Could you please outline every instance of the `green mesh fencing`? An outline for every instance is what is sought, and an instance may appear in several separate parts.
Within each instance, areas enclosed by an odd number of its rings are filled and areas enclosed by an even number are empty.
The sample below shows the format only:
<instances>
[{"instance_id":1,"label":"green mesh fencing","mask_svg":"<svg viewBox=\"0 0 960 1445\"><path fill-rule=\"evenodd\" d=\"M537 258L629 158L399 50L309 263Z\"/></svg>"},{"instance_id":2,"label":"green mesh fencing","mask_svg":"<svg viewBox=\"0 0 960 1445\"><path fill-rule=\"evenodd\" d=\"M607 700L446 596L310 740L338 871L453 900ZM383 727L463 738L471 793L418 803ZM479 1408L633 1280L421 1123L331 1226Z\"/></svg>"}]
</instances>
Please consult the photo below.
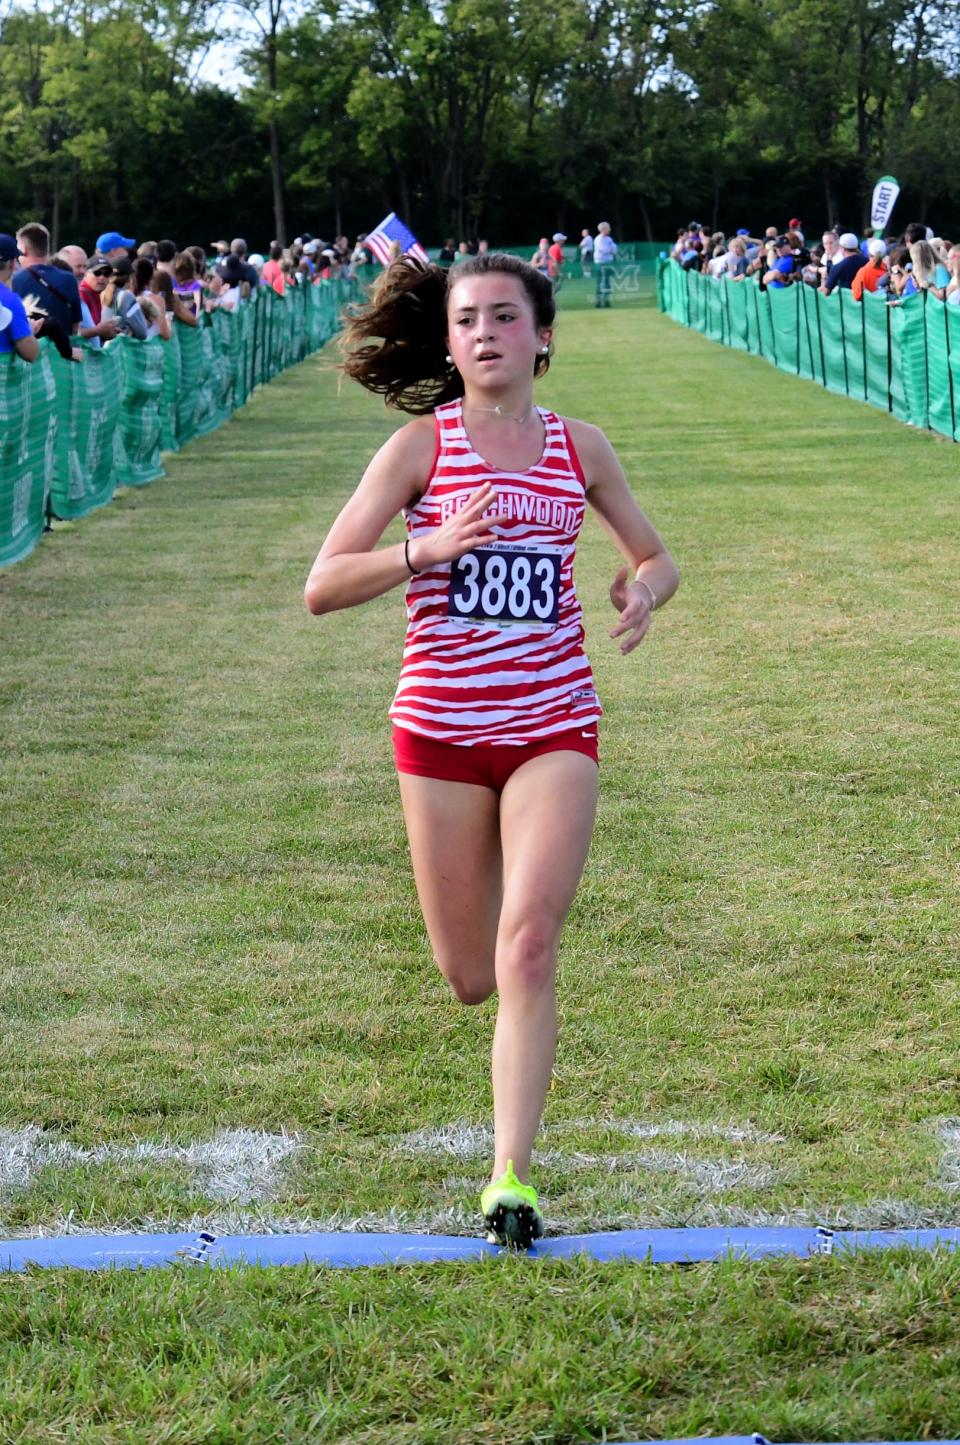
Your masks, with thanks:
<instances>
[{"instance_id":1,"label":"green mesh fencing","mask_svg":"<svg viewBox=\"0 0 960 1445\"><path fill-rule=\"evenodd\" d=\"M895 308L891 320L891 331L894 344L895 369L901 384L897 402L902 411L902 418L914 425L924 427L928 424L927 387L928 380L924 345L925 341L924 307L919 305L908 310L906 306ZM923 301L925 297L909 298Z\"/></svg>"},{"instance_id":2,"label":"green mesh fencing","mask_svg":"<svg viewBox=\"0 0 960 1445\"><path fill-rule=\"evenodd\" d=\"M798 302L797 287L774 290L769 293L769 305L773 344L773 361L779 368L795 375L799 372L799 343Z\"/></svg>"},{"instance_id":3,"label":"green mesh fencing","mask_svg":"<svg viewBox=\"0 0 960 1445\"><path fill-rule=\"evenodd\" d=\"M807 286L795 287L799 312L798 321L798 374L805 379L823 382L822 365L816 319L817 291Z\"/></svg>"},{"instance_id":4,"label":"green mesh fencing","mask_svg":"<svg viewBox=\"0 0 960 1445\"><path fill-rule=\"evenodd\" d=\"M0 355L0 475L4 479L0 490L0 566L9 565L29 555L43 531L56 439L55 383L50 348L44 347L40 359L30 366L14 354Z\"/></svg>"},{"instance_id":5,"label":"green mesh fencing","mask_svg":"<svg viewBox=\"0 0 960 1445\"><path fill-rule=\"evenodd\" d=\"M863 350L863 308L848 289L840 289L837 294L841 320L841 334L846 362L846 372L847 394L861 400L865 400L865 372ZM829 305L831 298L822 298Z\"/></svg>"},{"instance_id":6,"label":"green mesh fencing","mask_svg":"<svg viewBox=\"0 0 960 1445\"><path fill-rule=\"evenodd\" d=\"M890 318L892 311L883 297L872 293L863 293L863 313L865 387L866 399L871 405L886 410L890 410Z\"/></svg>"},{"instance_id":7,"label":"green mesh fencing","mask_svg":"<svg viewBox=\"0 0 960 1445\"><path fill-rule=\"evenodd\" d=\"M15 355L0 355L0 568L30 555L50 518L75 519L110 501L117 486L143 486L163 475L161 451L171 452L217 427L245 402L253 388L325 345L339 327L343 305L361 295L355 283L330 281L290 290L282 297L263 285L234 313L215 311L193 327L174 321L172 339L143 342L120 336L100 350L83 345L81 362L64 361L48 342L41 342L39 359L31 365Z\"/></svg>"},{"instance_id":8,"label":"green mesh fencing","mask_svg":"<svg viewBox=\"0 0 960 1445\"><path fill-rule=\"evenodd\" d=\"M194 435L205 435L219 427L225 417L220 405L220 360L218 356L212 326L197 328L200 340L200 362L193 418Z\"/></svg>"},{"instance_id":9,"label":"green mesh fencing","mask_svg":"<svg viewBox=\"0 0 960 1445\"><path fill-rule=\"evenodd\" d=\"M208 328L198 325L192 327L175 321L174 326L179 338L180 370L179 386L176 397L176 425L178 445L182 447L195 437L198 431L197 417L203 357L203 331Z\"/></svg>"},{"instance_id":10,"label":"green mesh fencing","mask_svg":"<svg viewBox=\"0 0 960 1445\"><path fill-rule=\"evenodd\" d=\"M655 304L657 265L667 243L619 242L617 258L604 279L604 289L609 288L609 302L615 309L624 306L650 305ZM598 294L598 267L591 262L584 266L575 240L572 236L564 246L564 262L561 275L555 285L555 294L559 310L581 310L595 308L602 301ZM531 245L517 246L510 245L494 248L529 261L537 248ZM384 269L376 262L361 269L365 286L372 284ZM458 261L445 268L455 277ZM435 261L439 255L438 247L427 253Z\"/></svg>"},{"instance_id":11,"label":"green mesh fencing","mask_svg":"<svg viewBox=\"0 0 960 1445\"><path fill-rule=\"evenodd\" d=\"M866 292L859 303L847 289L826 296L805 284L762 290L755 281L716 280L698 272L685 272L674 262L661 257L656 278L659 308L674 320L729 346L763 356L781 370L819 383L834 393L851 396L892 413L898 419L960 441L960 306L945 303L922 291L893 306L882 296Z\"/></svg>"},{"instance_id":12,"label":"green mesh fencing","mask_svg":"<svg viewBox=\"0 0 960 1445\"><path fill-rule=\"evenodd\" d=\"M180 346L180 336L185 328L174 321L172 337L165 345L163 386L161 396L161 450L173 452L179 449L180 443L178 432L178 397L181 389L182 373Z\"/></svg>"},{"instance_id":13,"label":"green mesh fencing","mask_svg":"<svg viewBox=\"0 0 960 1445\"><path fill-rule=\"evenodd\" d=\"M946 339L948 355L948 377L950 385L950 398L954 427L954 439L960 439L960 318L957 307L951 304L946 306Z\"/></svg>"},{"instance_id":14,"label":"green mesh fencing","mask_svg":"<svg viewBox=\"0 0 960 1445\"><path fill-rule=\"evenodd\" d=\"M724 298L728 322L727 337L727 344L738 350L750 351L749 303L751 298L747 289L741 285L726 287Z\"/></svg>"},{"instance_id":15,"label":"green mesh fencing","mask_svg":"<svg viewBox=\"0 0 960 1445\"><path fill-rule=\"evenodd\" d=\"M928 378L927 393L928 424L931 429L943 435L952 437L954 408L953 387L953 376L950 364L949 327L949 313L955 309L952 305L945 304L935 297L930 297L925 308L925 355L928 372L936 377L944 378L943 386L930 386Z\"/></svg>"},{"instance_id":16,"label":"green mesh fencing","mask_svg":"<svg viewBox=\"0 0 960 1445\"><path fill-rule=\"evenodd\" d=\"M638 268L643 276L651 279L655 278L660 258L672 245L673 241L653 242L618 241L617 259L620 264ZM578 277L584 274L579 249L579 236L571 235L564 245L564 269L567 276ZM499 246L494 249L519 256L529 261L537 249L537 244ZM437 249L428 253L435 260L439 253ZM592 264L588 263L586 269L588 273L592 273Z\"/></svg>"},{"instance_id":17,"label":"green mesh fencing","mask_svg":"<svg viewBox=\"0 0 960 1445\"><path fill-rule=\"evenodd\" d=\"M823 362L823 381L826 388L835 394L847 395L847 366L843 343L843 330L840 303L841 291L832 298L825 298L818 290L817 295L815 319ZM833 304L825 304L829 299Z\"/></svg>"},{"instance_id":18,"label":"green mesh fencing","mask_svg":"<svg viewBox=\"0 0 960 1445\"><path fill-rule=\"evenodd\" d=\"M114 345L105 349L89 351L80 364L53 357L55 392L51 407L56 419L56 441L54 466L50 488L50 504L54 516L72 520L111 500L117 484L117 471L127 466L119 425L124 396L124 367L121 347Z\"/></svg>"}]
</instances>

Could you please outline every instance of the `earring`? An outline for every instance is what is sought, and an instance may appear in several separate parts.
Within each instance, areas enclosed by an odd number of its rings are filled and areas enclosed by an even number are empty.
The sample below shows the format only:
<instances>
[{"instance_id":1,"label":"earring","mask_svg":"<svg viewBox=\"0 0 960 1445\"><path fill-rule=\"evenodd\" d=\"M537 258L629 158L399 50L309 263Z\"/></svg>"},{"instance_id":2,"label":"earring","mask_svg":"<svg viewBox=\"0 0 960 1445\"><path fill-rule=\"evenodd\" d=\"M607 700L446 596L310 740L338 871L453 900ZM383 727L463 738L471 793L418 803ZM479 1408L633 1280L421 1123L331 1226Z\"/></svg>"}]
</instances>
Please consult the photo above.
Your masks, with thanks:
<instances>
[{"instance_id":1,"label":"earring","mask_svg":"<svg viewBox=\"0 0 960 1445\"><path fill-rule=\"evenodd\" d=\"M549 350L549 345L544 345L541 349L543 354L548 354Z\"/></svg>"},{"instance_id":2,"label":"earring","mask_svg":"<svg viewBox=\"0 0 960 1445\"><path fill-rule=\"evenodd\" d=\"M445 358L447 363L453 365L453 359L451 354L447 353Z\"/></svg>"}]
</instances>

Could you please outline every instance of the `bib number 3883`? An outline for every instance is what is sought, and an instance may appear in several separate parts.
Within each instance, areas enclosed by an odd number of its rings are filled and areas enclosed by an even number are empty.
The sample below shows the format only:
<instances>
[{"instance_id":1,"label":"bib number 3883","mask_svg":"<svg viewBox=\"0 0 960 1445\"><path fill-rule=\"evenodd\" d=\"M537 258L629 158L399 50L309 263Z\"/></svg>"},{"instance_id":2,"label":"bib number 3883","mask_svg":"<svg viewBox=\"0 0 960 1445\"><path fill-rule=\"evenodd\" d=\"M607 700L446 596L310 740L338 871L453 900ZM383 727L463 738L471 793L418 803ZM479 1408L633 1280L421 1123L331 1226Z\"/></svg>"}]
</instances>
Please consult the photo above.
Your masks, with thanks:
<instances>
[{"instance_id":1,"label":"bib number 3883","mask_svg":"<svg viewBox=\"0 0 960 1445\"><path fill-rule=\"evenodd\" d=\"M447 614L453 619L474 625L505 627L516 626L548 630L558 623L561 558L560 548L503 543L494 547L474 549L452 562Z\"/></svg>"}]
</instances>

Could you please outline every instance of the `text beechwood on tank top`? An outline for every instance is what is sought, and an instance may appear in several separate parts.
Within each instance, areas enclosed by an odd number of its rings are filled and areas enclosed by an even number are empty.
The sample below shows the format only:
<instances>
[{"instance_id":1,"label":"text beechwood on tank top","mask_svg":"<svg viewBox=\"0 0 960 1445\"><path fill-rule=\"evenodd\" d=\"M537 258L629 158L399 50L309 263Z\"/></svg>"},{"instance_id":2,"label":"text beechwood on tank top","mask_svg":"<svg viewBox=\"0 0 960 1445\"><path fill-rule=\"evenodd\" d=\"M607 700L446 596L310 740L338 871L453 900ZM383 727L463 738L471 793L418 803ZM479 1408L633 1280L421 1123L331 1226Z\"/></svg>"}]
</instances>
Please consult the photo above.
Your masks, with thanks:
<instances>
[{"instance_id":1,"label":"text beechwood on tank top","mask_svg":"<svg viewBox=\"0 0 960 1445\"><path fill-rule=\"evenodd\" d=\"M563 420L541 408L545 444L535 465L520 471L494 469L476 452L464 424L460 399L436 409L437 457L424 493L405 515L411 537L423 536L466 507L478 488L493 481L497 491L488 513L497 542L412 578L407 591L408 626L400 681L390 714L397 725L449 742L522 744L598 720L602 713L584 646L583 618L572 580L576 543L586 507L583 473Z\"/></svg>"}]
</instances>

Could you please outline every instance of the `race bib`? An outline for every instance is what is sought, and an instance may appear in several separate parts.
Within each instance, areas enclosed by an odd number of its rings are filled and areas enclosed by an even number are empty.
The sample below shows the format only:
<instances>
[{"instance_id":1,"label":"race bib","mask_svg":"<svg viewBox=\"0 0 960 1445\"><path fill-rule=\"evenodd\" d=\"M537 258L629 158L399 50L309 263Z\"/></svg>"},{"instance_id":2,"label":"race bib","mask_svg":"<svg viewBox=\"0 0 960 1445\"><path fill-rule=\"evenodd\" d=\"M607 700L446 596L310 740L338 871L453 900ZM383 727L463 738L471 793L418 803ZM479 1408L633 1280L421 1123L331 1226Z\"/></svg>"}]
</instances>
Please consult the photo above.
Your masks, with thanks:
<instances>
[{"instance_id":1,"label":"race bib","mask_svg":"<svg viewBox=\"0 0 960 1445\"><path fill-rule=\"evenodd\" d=\"M474 549L452 562L448 599L448 614L451 619L477 626L518 627L547 630L557 627L558 618L562 551L558 547L500 543L492 547Z\"/></svg>"}]
</instances>

